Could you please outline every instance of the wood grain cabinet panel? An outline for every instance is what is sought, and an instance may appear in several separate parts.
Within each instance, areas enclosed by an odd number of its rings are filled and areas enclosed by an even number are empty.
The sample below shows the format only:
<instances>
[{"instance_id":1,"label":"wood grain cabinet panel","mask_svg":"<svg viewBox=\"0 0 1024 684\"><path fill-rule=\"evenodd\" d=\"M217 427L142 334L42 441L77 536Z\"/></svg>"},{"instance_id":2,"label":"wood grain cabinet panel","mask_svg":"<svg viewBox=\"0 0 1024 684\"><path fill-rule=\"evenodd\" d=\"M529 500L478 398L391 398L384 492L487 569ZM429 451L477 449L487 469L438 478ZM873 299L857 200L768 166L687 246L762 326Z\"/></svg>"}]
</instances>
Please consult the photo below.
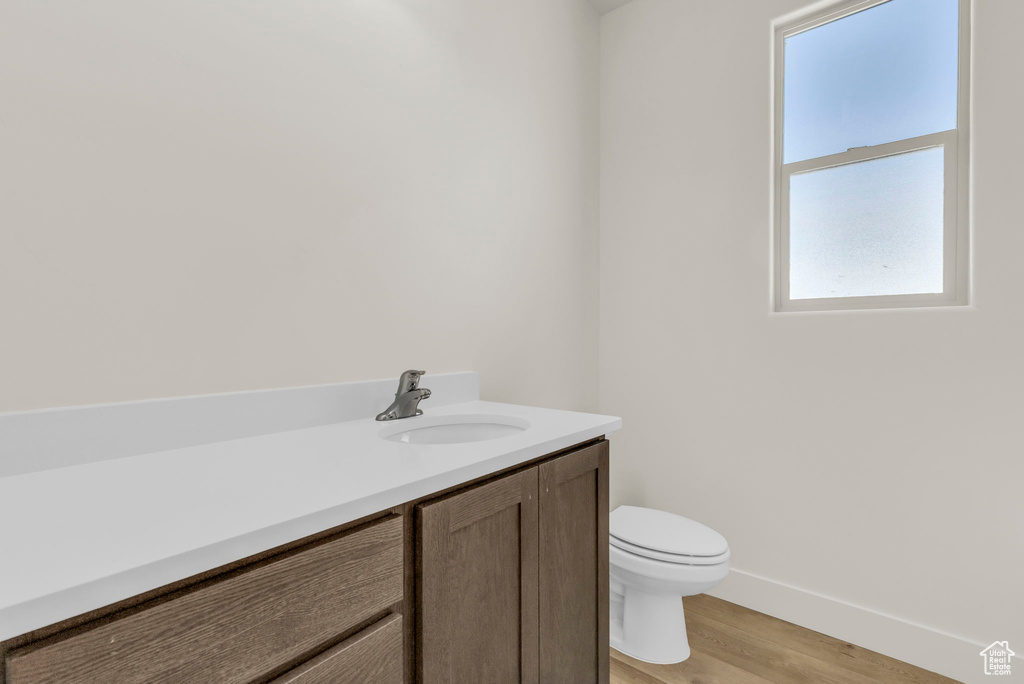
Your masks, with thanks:
<instances>
[{"instance_id":1,"label":"wood grain cabinet panel","mask_svg":"<svg viewBox=\"0 0 1024 684\"><path fill-rule=\"evenodd\" d=\"M419 507L418 528L419 560L418 658L420 681L424 684L504 683L549 684L605 684L609 681L608 632L608 444L602 441L504 478Z\"/></svg>"},{"instance_id":2,"label":"wood grain cabinet panel","mask_svg":"<svg viewBox=\"0 0 1024 684\"><path fill-rule=\"evenodd\" d=\"M80 684L186 683L247 684L285 666L388 608L403 598L403 523L399 515L321 543L168 599L106 623L51 642L40 642L12 652L7 659L7 684L40 684L74 682Z\"/></svg>"},{"instance_id":3,"label":"wood grain cabinet panel","mask_svg":"<svg viewBox=\"0 0 1024 684\"><path fill-rule=\"evenodd\" d=\"M275 680L270 684L403 684L403 635L401 615L391 615L285 675Z\"/></svg>"},{"instance_id":4,"label":"wood grain cabinet panel","mask_svg":"<svg viewBox=\"0 0 1024 684\"><path fill-rule=\"evenodd\" d=\"M540 683L545 684L588 684L609 682L608 611L608 443L604 442L539 465L539 597Z\"/></svg>"},{"instance_id":5,"label":"wood grain cabinet panel","mask_svg":"<svg viewBox=\"0 0 1024 684\"><path fill-rule=\"evenodd\" d=\"M419 670L421 682L432 684L536 684L538 680L537 585L537 472L532 468L419 508L420 581Z\"/></svg>"}]
</instances>

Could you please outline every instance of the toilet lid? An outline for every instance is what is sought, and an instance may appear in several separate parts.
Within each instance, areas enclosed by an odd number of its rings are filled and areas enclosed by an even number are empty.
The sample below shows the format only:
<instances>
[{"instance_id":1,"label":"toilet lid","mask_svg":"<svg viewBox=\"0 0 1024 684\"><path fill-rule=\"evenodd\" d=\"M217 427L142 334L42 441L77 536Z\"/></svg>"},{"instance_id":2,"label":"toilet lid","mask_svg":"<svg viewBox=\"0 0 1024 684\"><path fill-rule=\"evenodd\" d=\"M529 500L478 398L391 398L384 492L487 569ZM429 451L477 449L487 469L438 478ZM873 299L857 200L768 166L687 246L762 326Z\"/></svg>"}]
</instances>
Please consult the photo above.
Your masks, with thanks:
<instances>
[{"instance_id":1,"label":"toilet lid","mask_svg":"<svg viewBox=\"0 0 1024 684\"><path fill-rule=\"evenodd\" d=\"M610 548L618 549L633 555L668 563L686 565L717 565L729 562L731 553L727 550L724 554L713 556L703 556L685 555L666 553L634 545L609 535Z\"/></svg>"},{"instance_id":2,"label":"toilet lid","mask_svg":"<svg viewBox=\"0 0 1024 684\"><path fill-rule=\"evenodd\" d=\"M707 557L720 556L728 551L728 544L723 536L705 525L681 516L659 510L630 506L620 506L610 514L609 531L612 536L633 546L673 555Z\"/></svg>"}]
</instances>

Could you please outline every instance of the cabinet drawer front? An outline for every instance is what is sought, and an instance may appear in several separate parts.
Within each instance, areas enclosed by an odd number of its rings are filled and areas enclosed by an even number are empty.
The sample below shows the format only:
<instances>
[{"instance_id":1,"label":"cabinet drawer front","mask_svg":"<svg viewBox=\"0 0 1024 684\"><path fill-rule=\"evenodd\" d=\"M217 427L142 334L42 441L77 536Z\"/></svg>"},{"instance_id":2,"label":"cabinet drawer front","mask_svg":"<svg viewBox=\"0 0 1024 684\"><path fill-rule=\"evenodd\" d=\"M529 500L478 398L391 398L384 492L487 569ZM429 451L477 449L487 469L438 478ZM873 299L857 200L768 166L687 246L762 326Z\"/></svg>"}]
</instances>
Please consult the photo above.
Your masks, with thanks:
<instances>
[{"instance_id":1,"label":"cabinet drawer front","mask_svg":"<svg viewBox=\"0 0 1024 684\"><path fill-rule=\"evenodd\" d=\"M403 520L396 516L324 543L282 557L255 568L144 606L137 612L52 643L32 644L7 656L8 684L38 684L58 682L127 684L161 682L190 682L245 683L270 673L401 600L403 593Z\"/></svg>"},{"instance_id":2,"label":"cabinet drawer front","mask_svg":"<svg viewBox=\"0 0 1024 684\"><path fill-rule=\"evenodd\" d=\"M298 668L275 680L270 684L403 684L403 666L402 615L392 615L364 630Z\"/></svg>"}]
</instances>

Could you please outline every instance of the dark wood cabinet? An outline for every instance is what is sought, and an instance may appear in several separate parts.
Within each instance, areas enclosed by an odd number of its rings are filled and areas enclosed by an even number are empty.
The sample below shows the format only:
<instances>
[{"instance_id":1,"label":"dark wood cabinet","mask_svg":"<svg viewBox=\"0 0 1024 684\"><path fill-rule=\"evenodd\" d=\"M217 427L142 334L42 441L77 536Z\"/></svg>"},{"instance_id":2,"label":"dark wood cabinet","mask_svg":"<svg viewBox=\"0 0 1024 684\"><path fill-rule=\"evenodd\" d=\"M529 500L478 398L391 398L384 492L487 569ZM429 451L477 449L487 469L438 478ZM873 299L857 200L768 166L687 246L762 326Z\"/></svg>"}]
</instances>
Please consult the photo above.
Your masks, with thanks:
<instances>
[{"instance_id":1,"label":"dark wood cabinet","mask_svg":"<svg viewBox=\"0 0 1024 684\"><path fill-rule=\"evenodd\" d=\"M606 442L552 460L537 466L539 478L539 592L540 684L577 684L609 681L608 514L608 446Z\"/></svg>"},{"instance_id":2,"label":"dark wood cabinet","mask_svg":"<svg viewBox=\"0 0 1024 684\"><path fill-rule=\"evenodd\" d=\"M468 682L543 684L591 684L608 682L608 480L608 443L601 442L489 483L418 507L419 581L419 621L418 670L422 684L454 684Z\"/></svg>"},{"instance_id":3,"label":"dark wood cabinet","mask_svg":"<svg viewBox=\"0 0 1024 684\"><path fill-rule=\"evenodd\" d=\"M419 560L420 680L433 683L484 682L491 684L536 683L538 674L538 625L537 621L538 581L537 473L534 468L419 507Z\"/></svg>"},{"instance_id":4,"label":"dark wood cabinet","mask_svg":"<svg viewBox=\"0 0 1024 684\"><path fill-rule=\"evenodd\" d=\"M372 515L42 629L0 643L0 684L103 684L203 682L213 684L268 682L275 684L608 684L608 442L601 440L565 450Z\"/></svg>"}]
</instances>

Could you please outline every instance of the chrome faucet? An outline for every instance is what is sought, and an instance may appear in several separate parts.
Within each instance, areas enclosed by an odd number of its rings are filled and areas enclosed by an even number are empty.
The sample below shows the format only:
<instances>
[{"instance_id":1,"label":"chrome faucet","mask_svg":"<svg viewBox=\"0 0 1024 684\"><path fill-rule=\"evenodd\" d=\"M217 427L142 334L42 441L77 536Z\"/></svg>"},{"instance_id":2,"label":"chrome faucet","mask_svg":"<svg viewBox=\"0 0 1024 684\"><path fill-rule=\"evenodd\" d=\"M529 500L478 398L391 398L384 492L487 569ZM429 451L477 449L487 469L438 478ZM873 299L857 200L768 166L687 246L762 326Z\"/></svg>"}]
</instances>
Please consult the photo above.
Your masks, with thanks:
<instances>
[{"instance_id":1,"label":"chrome faucet","mask_svg":"<svg viewBox=\"0 0 1024 684\"><path fill-rule=\"evenodd\" d=\"M427 371L408 370L401 375L398 390L395 396L395 401L383 412L376 416L376 421L385 421L405 418L422 415L423 411L418 409L419 402L430 397L432 392L428 389L418 387L420 378Z\"/></svg>"}]
</instances>

